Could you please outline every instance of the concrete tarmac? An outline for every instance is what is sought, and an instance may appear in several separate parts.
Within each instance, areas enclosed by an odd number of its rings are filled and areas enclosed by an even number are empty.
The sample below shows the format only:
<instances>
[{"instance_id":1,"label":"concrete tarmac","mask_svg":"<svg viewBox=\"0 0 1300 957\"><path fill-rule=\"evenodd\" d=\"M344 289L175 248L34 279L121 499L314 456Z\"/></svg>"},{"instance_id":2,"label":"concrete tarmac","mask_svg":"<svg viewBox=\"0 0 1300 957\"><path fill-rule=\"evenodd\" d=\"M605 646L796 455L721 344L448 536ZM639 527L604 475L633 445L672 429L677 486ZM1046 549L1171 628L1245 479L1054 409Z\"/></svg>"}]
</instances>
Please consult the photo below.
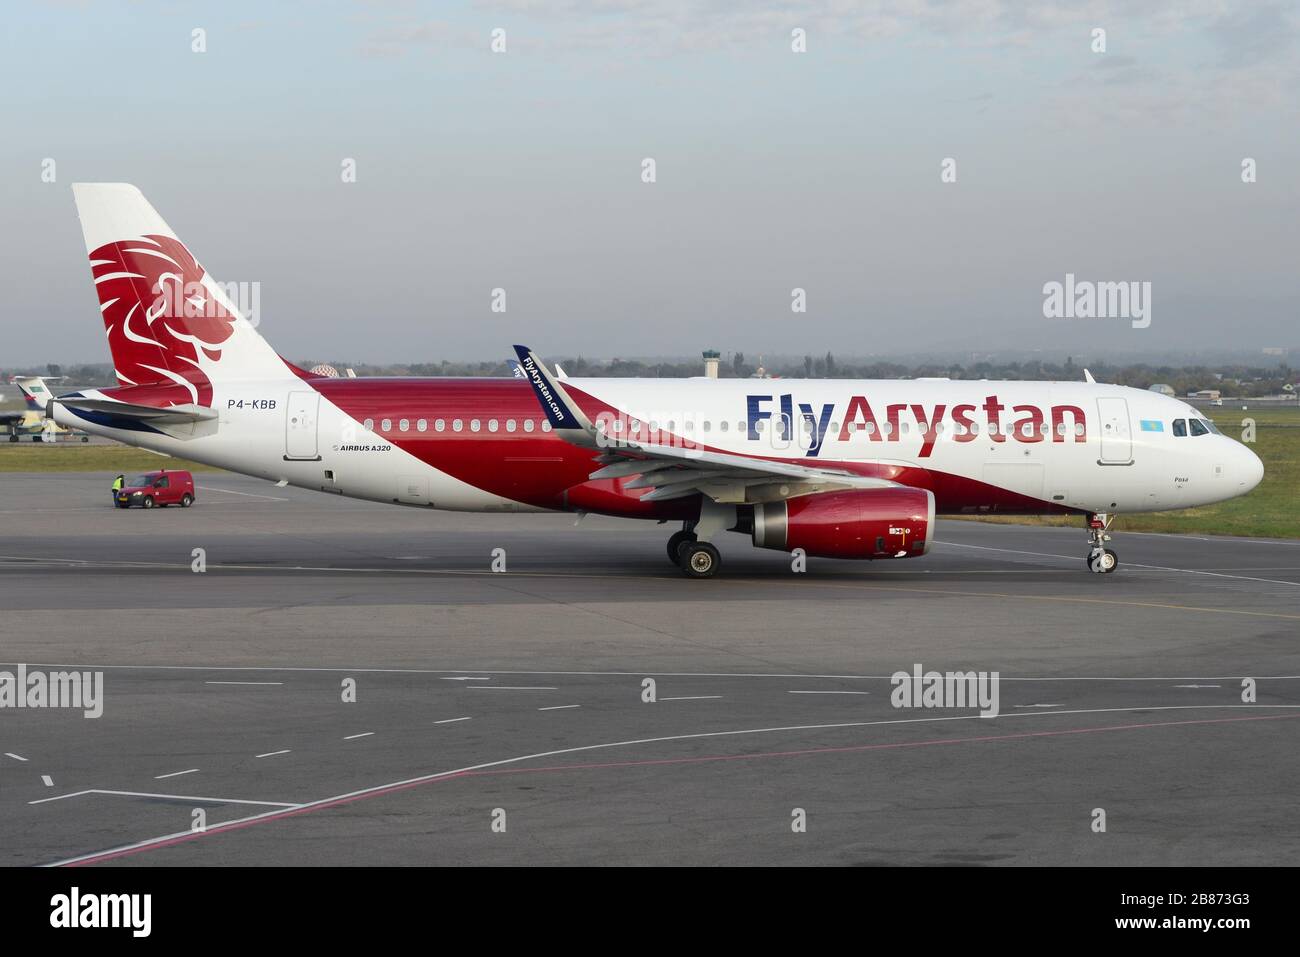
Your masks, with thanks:
<instances>
[{"instance_id":1,"label":"concrete tarmac","mask_svg":"<svg viewBox=\"0 0 1300 957\"><path fill-rule=\"evenodd\" d=\"M930 556L901 562L854 563L812 559L799 575L785 554L755 549L739 534L719 536L724 568L715 580L689 581L668 563L663 545L673 527L569 515L464 515L363 503L222 474L198 475L199 501L192 509L118 510L110 505L107 474L0 475L0 669L103 671L103 716L90 720L74 709L0 709L0 861L12 866L77 861L129 864L1286 864L1298 859L1294 796L1300 775L1300 542L1137 534L1115 533L1121 569L1109 576L1088 573L1083 531L943 520ZM922 669L999 673L997 717L971 707L895 708L890 675Z\"/></svg>"}]
</instances>

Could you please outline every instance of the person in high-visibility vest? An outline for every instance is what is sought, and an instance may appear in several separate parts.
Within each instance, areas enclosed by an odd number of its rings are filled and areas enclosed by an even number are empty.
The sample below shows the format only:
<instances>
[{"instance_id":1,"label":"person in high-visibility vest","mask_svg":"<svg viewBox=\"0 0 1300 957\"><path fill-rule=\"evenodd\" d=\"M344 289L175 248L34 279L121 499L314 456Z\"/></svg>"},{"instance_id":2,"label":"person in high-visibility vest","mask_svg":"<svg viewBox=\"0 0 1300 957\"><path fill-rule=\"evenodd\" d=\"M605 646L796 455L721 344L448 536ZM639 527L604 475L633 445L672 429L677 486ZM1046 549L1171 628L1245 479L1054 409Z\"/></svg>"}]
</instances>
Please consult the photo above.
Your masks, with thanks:
<instances>
[{"instance_id":1,"label":"person in high-visibility vest","mask_svg":"<svg viewBox=\"0 0 1300 957\"><path fill-rule=\"evenodd\" d=\"M114 504L118 505L117 498L118 492L124 487L124 475L120 474L114 479L112 486L112 496Z\"/></svg>"}]
</instances>

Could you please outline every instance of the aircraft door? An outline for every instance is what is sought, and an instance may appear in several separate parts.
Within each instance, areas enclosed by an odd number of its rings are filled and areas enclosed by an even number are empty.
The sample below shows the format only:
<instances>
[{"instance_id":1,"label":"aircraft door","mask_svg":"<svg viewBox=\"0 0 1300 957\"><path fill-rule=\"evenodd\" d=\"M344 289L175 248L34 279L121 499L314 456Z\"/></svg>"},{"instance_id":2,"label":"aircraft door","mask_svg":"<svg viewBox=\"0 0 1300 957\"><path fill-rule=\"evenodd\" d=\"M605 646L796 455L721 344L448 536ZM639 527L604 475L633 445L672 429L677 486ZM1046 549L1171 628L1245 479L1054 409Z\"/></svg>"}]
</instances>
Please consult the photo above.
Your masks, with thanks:
<instances>
[{"instance_id":1,"label":"aircraft door","mask_svg":"<svg viewBox=\"0 0 1300 957\"><path fill-rule=\"evenodd\" d=\"M1117 397L1106 397L1097 399L1099 417L1100 443L1101 452L1099 462L1106 465L1133 465L1132 445L1129 412L1126 399Z\"/></svg>"},{"instance_id":2,"label":"aircraft door","mask_svg":"<svg viewBox=\"0 0 1300 957\"><path fill-rule=\"evenodd\" d=\"M286 407L285 460L319 460L318 447L318 419L320 394L313 391L296 391L290 393Z\"/></svg>"}]
</instances>

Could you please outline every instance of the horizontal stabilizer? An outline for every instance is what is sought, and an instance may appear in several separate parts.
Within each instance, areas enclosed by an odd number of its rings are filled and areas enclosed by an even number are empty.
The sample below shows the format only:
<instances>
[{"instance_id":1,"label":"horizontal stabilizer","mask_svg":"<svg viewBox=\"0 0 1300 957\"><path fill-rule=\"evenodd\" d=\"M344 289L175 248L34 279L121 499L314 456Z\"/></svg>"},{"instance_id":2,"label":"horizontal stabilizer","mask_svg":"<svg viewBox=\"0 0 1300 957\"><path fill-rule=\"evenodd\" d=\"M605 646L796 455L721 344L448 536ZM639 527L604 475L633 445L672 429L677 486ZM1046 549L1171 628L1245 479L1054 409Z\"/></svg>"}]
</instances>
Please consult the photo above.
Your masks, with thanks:
<instances>
[{"instance_id":1,"label":"horizontal stabilizer","mask_svg":"<svg viewBox=\"0 0 1300 957\"><path fill-rule=\"evenodd\" d=\"M52 399L51 404L59 404L75 412L99 413L152 425L190 424L217 419L219 414L211 408L194 404L183 404L163 408L99 399L71 396Z\"/></svg>"}]
</instances>

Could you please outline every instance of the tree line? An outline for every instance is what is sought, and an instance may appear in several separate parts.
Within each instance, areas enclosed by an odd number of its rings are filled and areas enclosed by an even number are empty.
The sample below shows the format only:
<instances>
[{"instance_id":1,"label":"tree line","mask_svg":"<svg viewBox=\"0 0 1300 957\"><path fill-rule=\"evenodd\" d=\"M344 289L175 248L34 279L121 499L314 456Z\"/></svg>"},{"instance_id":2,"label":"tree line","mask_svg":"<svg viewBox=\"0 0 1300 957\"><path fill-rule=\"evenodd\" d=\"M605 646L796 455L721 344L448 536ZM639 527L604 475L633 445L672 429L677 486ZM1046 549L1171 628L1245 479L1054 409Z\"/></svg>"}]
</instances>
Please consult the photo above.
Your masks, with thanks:
<instances>
[{"instance_id":1,"label":"tree line","mask_svg":"<svg viewBox=\"0 0 1300 957\"><path fill-rule=\"evenodd\" d=\"M934 377L968 380L991 379L1078 381L1083 378L1083 364L1068 356L1062 363L1045 360L906 363L895 360L838 360L831 354L760 362L736 351L719 362L720 378L747 378L759 374L781 378L900 379ZM1144 389L1158 383L1170 386L1179 396L1201 389L1220 389L1225 395L1248 397L1278 394L1297 382L1297 371L1284 362L1271 367L1245 364L1205 365L1120 364L1098 360L1087 365L1096 380ZM619 377L680 378L705 375L703 359L667 359L658 361L631 359L592 360L580 355L555 360L570 377ZM360 376L499 377L513 374L508 360L499 360L377 364L341 361L329 361L342 375L350 367ZM4 374L60 376L73 386L111 386L116 384L110 363L72 365L48 364L43 368L13 369ZM311 368L321 360L305 359L297 363L304 368Z\"/></svg>"}]
</instances>

